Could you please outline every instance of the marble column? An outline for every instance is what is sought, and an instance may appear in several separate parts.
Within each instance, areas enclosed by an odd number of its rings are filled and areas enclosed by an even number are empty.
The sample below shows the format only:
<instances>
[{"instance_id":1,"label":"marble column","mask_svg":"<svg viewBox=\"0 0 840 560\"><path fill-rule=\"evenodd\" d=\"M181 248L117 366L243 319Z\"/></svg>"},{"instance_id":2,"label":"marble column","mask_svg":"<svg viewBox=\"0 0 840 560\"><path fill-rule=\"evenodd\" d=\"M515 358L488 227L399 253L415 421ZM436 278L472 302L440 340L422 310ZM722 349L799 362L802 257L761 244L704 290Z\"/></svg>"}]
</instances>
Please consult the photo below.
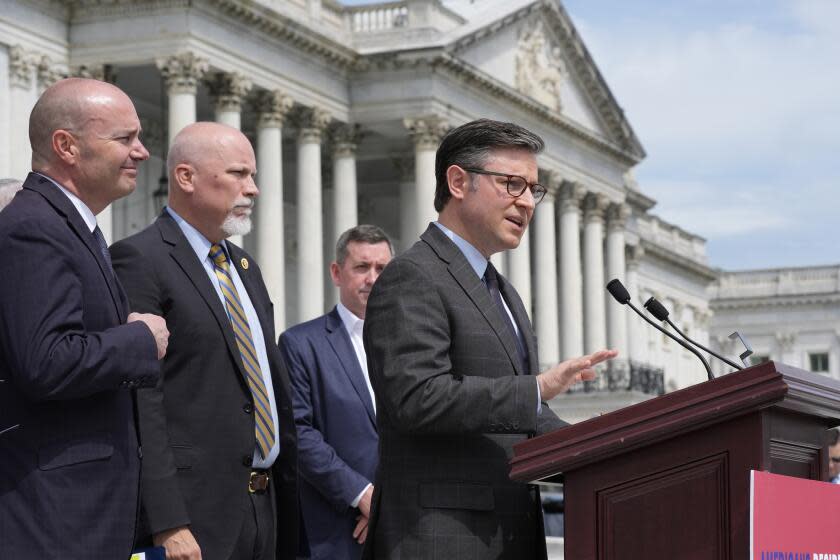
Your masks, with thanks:
<instances>
[{"instance_id":1,"label":"marble column","mask_svg":"<svg viewBox=\"0 0 840 560\"><path fill-rule=\"evenodd\" d=\"M37 90L39 96L48 88L68 75L66 67L53 63L49 56L43 55L37 63L36 72L38 85Z\"/></svg>"},{"instance_id":2,"label":"marble column","mask_svg":"<svg viewBox=\"0 0 840 560\"><path fill-rule=\"evenodd\" d=\"M521 297L524 306L531 318L532 314L532 306L531 271L530 244L530 231L526 230L517 248L506 252L507 275L506 276L516 289Z\"/></svg>"},{"instance_id":3,"label":"marble column","mask_svg":"<svg viewBox=\"0 0 840 560\"><path fill-rule=\"evenodd\" d=\"M282 129L285 117L293 105L292 99L278 90L273 91L261 91L256 100L255 107L257 114L257 174L256 179L260 192L255 208L256 214L256 256L270 297L274 305L275 332L281 332L286 329L285 301L285 250L282 158Z\"/></svg>"},{"instance_id":4,"label":"marble column","mask_svg":"<svg viewBox=\"0 0 840 560\"><path fill-rule=\"evenodd\" d=\"M159 59L156 63L164 80L168 96L168 141L167 145L171 145L173 139L182 128L196 121L196 96L198 83L206 73L209 67L208 61L195 55L191 52L186 52L164 59Z\"/></svg>"},{"instance_id":5,"label":"marble column","mask_svg":"<svg viewBox=\"0 0 840 560\"><path fill-rule=\"evenodd\" d=\"M536 275L535 286L537 304L534 309L536 331L540 346L541 370L560 361L557 270L556 257L555 201L557 193L556 181L550 181L547 194L537 208L531 226L534 232L535 254L534 266Z\"/></svg>"},{"instance_id":6,"label":"marble column","mask_svg":"<svg viewBox=\"0 0 840 560\"><path fill-rule=\"evenodd\" d=\"M605 285L604 274L604 214L608 204L608 199L600 193L589 193L584 200L584 241L583 245L584 297L584 352L589 353L606 347Z\"/></svg>"},{"instance_id":7,"label":"marble column","mask_svg":"<svg viewBox=\"0 0 840 560\"><path fill-rule=\"evenodd\" d=\"M561 360L583 355L583 331L582 282L580 248L580 204L585 192L579 184L567 181L562 183L558 192L558 199L560 203L560 267L561 287L560 292L561 340Z\"/></svg>"},{"instance_id":8,"label":"marble column","mask_svg":"<svg viewBox=\"0 0 840 560\"><path fill-rule=\"evenodd\" d=\"M404 125L409 131L414 142L415 172L415 182L413 192L409 199L400 201L402 217L414 233L408 237L415 240L426 228L428 223L437 219L437 213L434 207L434 197L436 181L435 174L435 159L436 151L442 137L449 128L448 123L440 117L434 116L404 119Z\"/></svg>"},{"instance_id":9,"label":"marble column","mask_svg":"<svg viewBox=\"0 0 840 560\"><path fill-rule=\"evenodd\" d=\"M637 307L642 305L639 282L639 266L644 255L644 249L639 245L628 245L625 252L626 274L626 287L631 296L631 300ZM642 363L647 360L647 350L643 333L644 326L635 322L642 320L633 313L625 313L625 324L627 325L628 339L627 358L632 361Z\"/></svg>"},{"instance_id":10,"label":"marble column","mask_svg":"<svg viewBox=\"0 0 840 560\"><path fill-rule=\"evenodd\" d=\"M399 179L399 202L400 206L399 243L396 249L398 253L406 250L414 244L418 239L414 222L413 210L409 201L412 200L415 187L414 166L414 157L412 155L406 157L398 156L394 156L391 160Z\"/></svg>"},{"instance_id":11,"label":"marble column","mask_svg":"<svg viewBox=\"0 0 840 560\"><path fill-rule=\"evenodd\" d=\"M8 51L9 57L8 63L9 69L10 131L20 131L25 135L28 130L28 119L34 104L33 81L36 65L33 55L19 46L11 46ZM31 168L32 151L29 142L23 137L10 142L9 159L9 175L23 181Z\"/></svg>"},{"instance_id":12,"label":"marble column","mask_svg":"<svg viewBox=\"0 0 840 560\"><path fill-rule=\"evenodd\" d=\"M216 72L206 81L215 112L215 121L241 130L241 122L242 102L252 87L250 80L237 73ZM234 235L227 238L230 242L240 247L244 247L244 240L242 235Z\"/></svg>"},{"instance_id":13,"label":"marble column","mask_svg":"<svg viewBox=\"0 0 840 560\"><path fill-rule=\"evenodd\" d=\"M625 234L626 222L629 215L629 208L623 204L611 204L607 210L607 282L615 278L619 279L622 283L626 283L625 242ZM627 349L627 314L626 307L617 303L609 294L605 292L607 326L608 330L607 337L609 347L619 351L620 360L624 361L628 358Z\"/></svg>"},{"instance_id":14,"label":"marble column","mask_svg":"<svg viewBox=\"0 0 840 560\"><path fill-rule=\"evenodd\" d=\"M324 313L324 282L327 272L324 268L323 245L322 189L321 166L321 143L322 135L330 120L329 114L321 108L304 108L296 114L296 122L298 130L297 148L297 237L298 253L297 290L299 311L298 322L306 321Z\"/></svg>"},{"instance_id":15,"label":"marble column","mask_svg":"<svg viewBox=\"0 0 840 560\"><path fill-rule=\"evenodd\" d=\"M342 233L358 224L358 205L356 155L357 143L360 136L360 126L342 123L331 130L331 141L333 164L333 224L331 242L335 242Z\"/></svg>"},{"instance_id":16,"label":"marble column","mask_svg":"<svg viewBox=\"0 0 840 560\"><path fill-rule=\"evenodd\" d=\"M241 120L242 102L252 87L252 82L240 74L235 72L229 73L217 72L206 81L215 110L215 121L241 130Z\"/></svg>"}]
</instances>

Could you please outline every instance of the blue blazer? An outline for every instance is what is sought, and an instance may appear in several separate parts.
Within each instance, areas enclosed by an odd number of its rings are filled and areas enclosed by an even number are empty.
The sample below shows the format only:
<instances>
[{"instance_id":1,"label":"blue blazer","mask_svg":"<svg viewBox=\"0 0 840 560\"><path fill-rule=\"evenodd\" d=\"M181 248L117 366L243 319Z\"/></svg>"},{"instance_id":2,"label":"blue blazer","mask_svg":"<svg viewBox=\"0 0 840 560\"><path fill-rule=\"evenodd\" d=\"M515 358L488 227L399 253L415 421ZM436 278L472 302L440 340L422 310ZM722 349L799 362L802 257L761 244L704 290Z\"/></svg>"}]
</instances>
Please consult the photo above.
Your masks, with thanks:
<instances>
[{"instance_id":1,"label":"blue blazer","mask_svg":"<svg viewBox=\"0 0 840 560\"><path fill-rule=\"evenodd\" d=\"M362 549L351 536L359 511L349 505L368 484L373 482L378 460L378 439L374 409L363 374L349 336L335 307L330 313L289 329L280 336L279 344L290 374L293 388L293 408L298 431L301 507L312 559L358 559Z\"/></svg>"},{"instance_id":2,"label":"blue blazer","mask_svg":"<svg viewBox=\"0 0 840 560\"><path fill-rule=\"evenodd\" d=\"M135 531L140 465L133 388L155 384L160 373L155 342L148 328L141 322L126 324L128 301L103 256L99 245L70 200L45 178L30 173L21 192L0 215L0 375L0 530L0 558L42 559L61 558L111 559L129 557Z\"/></svg>"}]
</instances>

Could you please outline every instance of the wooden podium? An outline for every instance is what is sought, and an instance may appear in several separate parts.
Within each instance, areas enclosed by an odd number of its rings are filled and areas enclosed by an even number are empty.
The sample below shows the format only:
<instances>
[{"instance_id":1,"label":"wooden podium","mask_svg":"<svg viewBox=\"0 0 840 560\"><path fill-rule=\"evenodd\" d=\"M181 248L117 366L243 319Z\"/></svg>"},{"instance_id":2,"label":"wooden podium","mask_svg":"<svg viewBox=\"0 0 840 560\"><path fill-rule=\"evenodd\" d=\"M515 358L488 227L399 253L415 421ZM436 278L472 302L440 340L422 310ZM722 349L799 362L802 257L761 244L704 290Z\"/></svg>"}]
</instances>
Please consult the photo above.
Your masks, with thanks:
<instances>
[{"instance_id":1,"label":"wooden podium","mask_svg":"<svg viewBox=\"0 0 840 560\"><path fill-rule=\"evenodd\" d=\"M510 477L527 482L564 482L565 503L565 560L747 559L750 531L750 469L816 480L826 480L828 464L825 442L825 429L840 424L840 381L778 363L767 362L552 432L516 445Z\"/></svg>"}]
</instances>

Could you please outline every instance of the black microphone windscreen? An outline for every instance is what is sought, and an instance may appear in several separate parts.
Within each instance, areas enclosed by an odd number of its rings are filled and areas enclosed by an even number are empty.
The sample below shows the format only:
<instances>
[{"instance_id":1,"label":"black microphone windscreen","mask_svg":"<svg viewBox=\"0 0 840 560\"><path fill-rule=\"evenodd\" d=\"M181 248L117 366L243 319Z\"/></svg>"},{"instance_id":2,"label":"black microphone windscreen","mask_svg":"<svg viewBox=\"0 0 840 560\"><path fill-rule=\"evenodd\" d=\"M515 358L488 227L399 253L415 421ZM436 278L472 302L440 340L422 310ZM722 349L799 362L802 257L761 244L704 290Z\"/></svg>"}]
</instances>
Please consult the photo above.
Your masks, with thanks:
<instances>
[{"instance_id":1,"label":"black microphone windscreen","mask_svg":"<svg viewBox=\"0 0 840 560\"><path fill-rule=\"evenodd\" d=\"M618 279L612 279L606 286L606 288L613 297L621 304L626 304L631 298L628 291Z\"/></svg>"},{"instance_id":2,"label":"black microphone windscreen","mask_svg":"<svg viewBox=\"0 0 840 560\"><path fill-rule=\"evenodd\" d=\"M645 302L644 306L655 318L661 321L665 321L669 317L669 312L655 297L651 297Z\"/></svg>"}]
</instances>

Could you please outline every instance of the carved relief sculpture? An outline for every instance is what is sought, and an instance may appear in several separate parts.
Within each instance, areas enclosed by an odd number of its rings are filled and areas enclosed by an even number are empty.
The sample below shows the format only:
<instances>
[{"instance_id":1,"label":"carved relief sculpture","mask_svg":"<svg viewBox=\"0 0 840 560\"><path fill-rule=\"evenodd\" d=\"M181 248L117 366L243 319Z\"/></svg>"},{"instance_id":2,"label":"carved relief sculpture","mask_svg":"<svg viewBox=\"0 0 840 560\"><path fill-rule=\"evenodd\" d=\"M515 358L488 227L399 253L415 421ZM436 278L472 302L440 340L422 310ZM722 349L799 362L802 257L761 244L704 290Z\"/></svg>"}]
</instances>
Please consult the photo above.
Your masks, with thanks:
<instances>
[{"instance_id":1,"label":"carved relief sculpture","mask_svg":"<svg viewBox=\"0 0 840 560\"><path fill-rule=\"evenodd\" d=\"M542 21L538 21L533 27L525 26L520 36L516 57L516 86L518 90L555 111L561 111L561 87L568 74L566 66L559 49L546 34Z\"/></svg>"}]
</instances>

